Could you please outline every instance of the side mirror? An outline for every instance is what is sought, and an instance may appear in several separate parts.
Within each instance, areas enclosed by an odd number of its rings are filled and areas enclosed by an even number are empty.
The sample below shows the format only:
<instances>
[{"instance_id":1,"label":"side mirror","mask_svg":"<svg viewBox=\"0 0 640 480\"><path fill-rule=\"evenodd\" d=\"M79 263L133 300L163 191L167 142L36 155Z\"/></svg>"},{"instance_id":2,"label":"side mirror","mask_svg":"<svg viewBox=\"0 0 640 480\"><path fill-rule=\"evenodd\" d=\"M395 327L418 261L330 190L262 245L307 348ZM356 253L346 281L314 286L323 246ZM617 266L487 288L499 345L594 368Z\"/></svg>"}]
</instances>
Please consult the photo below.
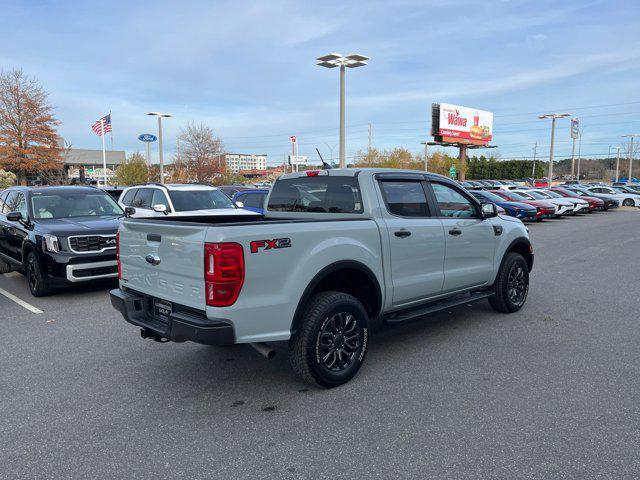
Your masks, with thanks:
<instances>
[{"instance_id":1,"label":"side mirror","mask_svg":"<svg viewBox=\"0 0 640 480\"><path fill-rule=\"evenodd\" d=\"M125 208L125 214L128 218L129 217L135 214L136 212L135 208L130 206Z\"/></svg>"},{"instance_id":2,"label":"side mirror","mask_svg":"<svg viewBox=\"0 0 640 480\"><path fill-rule=\"evenodd\" d=\"M21 212L20 212L14 211L16 212L9 212L7 215L7 220L13 222L18 222L22 220L23 218Z\"/></svg>"},{"instance_id":3,"label":"side mirror","mask_svg":"<svg viewBox=\"0 0 640 480\"><path fill-rule=\"evenodd\" d=\"M492 203L485 203L483 204L482 205L482 217L485 218L492 218L498 216L496 204Z\"/></svg>"},{"instance_id":4,"label":"side mirror","mask_svg":"<svg viewBox=\"0 0 640 480\"><path fill-rule=\"evenodd\" d=\"M166 215L168 214L168 210L166 205L162 204L155 204L157 205L153 205L152 209L156 212L165 214Z\"/></svg>"}]
</instances>

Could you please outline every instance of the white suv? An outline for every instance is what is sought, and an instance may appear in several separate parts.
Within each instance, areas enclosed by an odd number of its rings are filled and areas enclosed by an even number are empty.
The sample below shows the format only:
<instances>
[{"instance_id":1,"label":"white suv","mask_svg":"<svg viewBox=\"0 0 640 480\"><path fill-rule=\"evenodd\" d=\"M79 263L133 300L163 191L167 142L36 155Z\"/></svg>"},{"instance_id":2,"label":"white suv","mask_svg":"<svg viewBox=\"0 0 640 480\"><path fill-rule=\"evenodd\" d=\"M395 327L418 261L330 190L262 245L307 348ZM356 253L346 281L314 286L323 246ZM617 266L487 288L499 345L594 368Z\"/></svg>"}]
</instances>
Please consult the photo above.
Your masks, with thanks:
<instances>
[{"instance_id":1,"label":"white suv","mask_svg":"<svg viewBox=\"0 0 640 480\"><path fill-rule=\"evenodd\" d=\"M122 208L133 207L136 211L129 216L136 217L173 216L232 216L255 215L257 213L238 208L220 189L208 185L188 184L149 184L129 187L123 191L118 202Z\"/></svg>"}]
</instances>

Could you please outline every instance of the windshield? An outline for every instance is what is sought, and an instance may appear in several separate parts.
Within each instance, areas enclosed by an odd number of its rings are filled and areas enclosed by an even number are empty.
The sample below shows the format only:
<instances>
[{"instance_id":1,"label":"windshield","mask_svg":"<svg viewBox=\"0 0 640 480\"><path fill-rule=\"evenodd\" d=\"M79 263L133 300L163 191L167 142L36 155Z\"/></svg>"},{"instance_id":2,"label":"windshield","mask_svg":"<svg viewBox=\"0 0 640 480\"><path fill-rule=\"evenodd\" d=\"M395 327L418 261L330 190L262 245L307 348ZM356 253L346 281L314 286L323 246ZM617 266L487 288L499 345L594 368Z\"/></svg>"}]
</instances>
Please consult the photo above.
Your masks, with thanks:
<instances>
[{"instance_id":1,"label":"windshield","mask_svg":"<svg viewBox=\"0 0 640 480\"><path fill-rule=\"evenodd\" d=\"M544 200L549 198L540 193L532 191L529 191L528 194L535 199L540 199Z\"/></svg>"},{"instance_id":2,"label":"windshield","mask_svg":"<svg viewBox=\"0 0 640 480\"><path fill-rule=\"evenodd\" d=\"M529 200L534 200L535 198L532 194L531 192L512 192L516 195L518 195L524 199Z\"/></svg>"},{"instance_id":3,"label":"windshield","mask_svg":"<svg viewBox=\"0 0 640 480\"><path fill-rule=\"evenodd\" d=\"M236 208L230 198L221 191L212 189L213 190L170 190L169 195L173 204L175 211L179 212L212 209Z\"/></svg>"},{"instance_id":4,"label":"windshield","mask_svg":"<svg viewBox=\"0 0 640 480\"><path fill-rule=\"evenodd\" d=\"M562 195L559 194L555 192L551 191L545 191L544 194L545 194L552 198L562 198Z\"/></svg>"},{"instance_id":5,"label":"windshield","mask_svg":"<svg viewBox=\"0 0 640 480\"><path fill-rule=\"evenodd\" d=\"M34 192L31 197L31 205L33 213L35 219L53 219L92 216L121 216L123 212L119 205L109 195L102 193L89 193L88 192L47 192L46 193Z\"/></svg>"},{"instance_id":6,"label":"windshield","mask_svg":"<svg viewBox=\"0 0 640 480\"><path fill-rule=\"evenodd\" d=\"M530 198L528 198L518 193L513 191L509 191L508 194L507 194L510 199L515 200L530 200Z\"/></svg>"}]
</instances>

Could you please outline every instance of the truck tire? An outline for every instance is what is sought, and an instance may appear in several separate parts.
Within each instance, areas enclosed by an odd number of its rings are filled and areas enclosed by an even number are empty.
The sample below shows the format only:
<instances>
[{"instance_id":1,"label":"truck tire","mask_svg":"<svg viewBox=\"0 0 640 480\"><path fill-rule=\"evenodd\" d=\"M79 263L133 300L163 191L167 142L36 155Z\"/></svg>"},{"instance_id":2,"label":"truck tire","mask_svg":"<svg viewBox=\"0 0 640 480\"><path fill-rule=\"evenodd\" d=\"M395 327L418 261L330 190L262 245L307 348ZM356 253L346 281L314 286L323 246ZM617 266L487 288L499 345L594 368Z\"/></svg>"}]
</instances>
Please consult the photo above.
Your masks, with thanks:
<instances>
[{"instance_id":1,"label":"truck tire","mask_svg":"<svg viewBox=\"0 0 640 480\"><path fill-rule=\"evenodd\" d=\"M0 260L0 274L10 273L13 269L12 265L7 262Z\"/></svg>"},{"instance_id":2,"label":"truck tire","mask_svg":"<svg viewBox=\"0 0 640 480\"><path fill-rule=\"evenodd\" d=\"M494 295L489 298L489 302L493 309L499 312L506 313L512 313L518 311L524 304L528 295L529 285L529 271L527 263L521 254L511 252L506 255L503 261L494 284Z\"/></svg>"},{"instance_id":3,"label":"truck tire","mask_svg":"<svg viewBox=\"0 0 640 480\"><path fill-rule=\"evenodd\" d=\"M51 295L51 287L47 278L42 271L41 267L36 254L32 251L27 256L25 264L25 272L31 294L35 297L41 297Z\"/></svg>"},{"instance_id":4,"label":"truck tire","mask_svg":"<svg viewBox=\"0 0 640 480\"><path fill-rule=\"evenodd\" d=\"M365 359L368 346L368 317L363 305L353 296L343 293L330 291L314 295L307 304L298 330L289 342L289 357L293 370L305 381L327 388L331 388L344 384L356 375Z\"/></svg>"}]
</instances>

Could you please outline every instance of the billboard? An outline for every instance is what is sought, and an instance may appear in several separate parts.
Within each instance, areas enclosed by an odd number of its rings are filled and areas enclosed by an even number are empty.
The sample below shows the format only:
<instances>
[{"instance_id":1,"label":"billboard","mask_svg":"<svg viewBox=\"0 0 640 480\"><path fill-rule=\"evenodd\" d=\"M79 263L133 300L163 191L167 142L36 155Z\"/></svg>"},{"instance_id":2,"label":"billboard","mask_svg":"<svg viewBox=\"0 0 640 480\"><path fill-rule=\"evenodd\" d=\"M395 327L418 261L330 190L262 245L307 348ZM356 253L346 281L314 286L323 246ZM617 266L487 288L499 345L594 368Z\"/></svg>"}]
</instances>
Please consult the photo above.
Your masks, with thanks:
<instances>
[{"instance_id":1,"label":"billboard","mask_svg":"<svg viewBox=\"0 0 640 480\"><path fill-rule=\"evenodd\" d=\"M487 145L492 141L493 113L473 108L444 103L440 104L433 104L432 109L432 134L436 141L456 143L464 143L478 145Z\"/></svg>"}]
</instances>

